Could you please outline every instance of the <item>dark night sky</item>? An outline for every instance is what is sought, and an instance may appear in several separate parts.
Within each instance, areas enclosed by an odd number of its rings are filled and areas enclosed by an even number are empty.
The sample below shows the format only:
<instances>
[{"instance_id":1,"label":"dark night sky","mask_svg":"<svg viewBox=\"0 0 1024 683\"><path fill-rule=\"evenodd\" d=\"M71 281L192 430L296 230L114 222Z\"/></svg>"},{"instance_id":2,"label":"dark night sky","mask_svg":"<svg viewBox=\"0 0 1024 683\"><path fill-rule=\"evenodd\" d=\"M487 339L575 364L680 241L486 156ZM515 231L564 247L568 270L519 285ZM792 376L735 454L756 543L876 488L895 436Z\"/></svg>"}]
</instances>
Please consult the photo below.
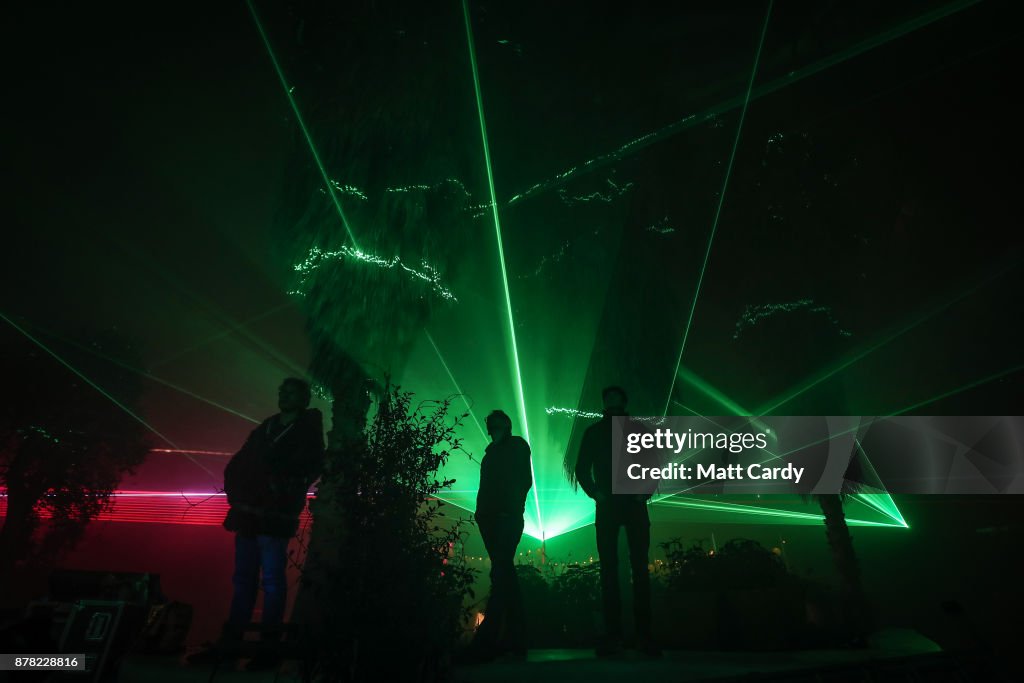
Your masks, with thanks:
<instances>
[{"instance_id":1,"label":"dark night sky","mask_svg":"<svg viewBox=\"0 0 1024 683\"><path fill-rule=\"evenodd\" d=\"M180 4L159 13L142 4L129 9L82 3L43 3L21 6L14 21L5 21L9 99L5 157L14 174L8 188L15 211L8 225L3 310L45 330L74 336L82 330L116 326L138 341L149 366L224 328L226 322L243 320L279 305L287 308L270 318L263 334L302 367L304 344L284 290L285 270L271 258L267 234L282 178L283 158L290 141L284 98L243 2ZM204 391L258 418L272 409L274 396L263 375L249 387L245 375L223 366L225 387L209 379L209 358L196 368L186 355L178 365L152 372ZM211 443L198 434L206 446L230 447L247 425L229 415L223 437Z\"/></svg>"},{"instance_id":2,"label":"dark night sky","mask_svg":"<svg viewBox=\"0 0 1024 683\"><path fill-rule=\"evenodd\" d=\"M275 382L308 366L304 313L286 293L289 266L275 253L272 233L295 140L290 109L243 0L166 3L29 2L5 9L0 45L5 65L2 152L7 168L0 310L72 360L87 360L68 340L85 344L93 333L115 326L133 339L148 371L259 420L274 411ZM787 385L818 369L824 356L872 342L1021 253L1019 172L1024 114L1018 96L1020 25L1015 3L989 0L859 56L753 105L686 361L724 390L740 392L759 381ZM499 195L506 196L739 91L748 72L764 5L752 2L650 3L478 2L472 1ZM621 176L637 180L637 196L600 213L631 224L632 251L576 291L572 263L602 262L614 242L580 239L541 277L527 277L540 262L589 227L587 209L567 208L555 192L506 215L515 292L555 303L522 311L525 346L555 327L555 342L574 334L571 314L589 306L594 329L620 331L646 372L668 381L684 317L670 312L689 304L695 270L737 118L735 111L621 164ZM1017 273L889 346L842 377L842 389L867 400L848 409L874 415L1021 362L1022 273ZM1020 510L993 496L976 505L934 496L899 502L916 533L911 544L897 531L857 531L868 578L895 594L941 596L977 591L997 602L983 554L976 557L973 524L995 526ZM777 0L759 75L769 80L946 3ZM234 451L252 424L150 381L141 406L148 420L183 447ZM821 189L823 175L845 168L843 199L805 214L788 205L793 224L770 223L773 186L768 141L781 132L799 144L782 152L798 156L801 131L817 136L807 186ZM743 304L791 300L809 293L827 300L854 334L848 344L793 333L787 320L764 325L744 358L730 338ZM219 551L220 578L211 579L205 558L178 578L181 594L227 584L230 564L221 529L209 529L201 542L189 526L158 537L145 527L107 533L109 547L146 557L184 546ZM484 185L468 64L439 64L425 58L409 65L426 73L448 68L453 104L474 175L464 178L479 202ZM934 406L938 414L1011 413L1021 385L1019 371L1005 382ZM129 486L177 489L212 483L187 463L153 459ZM658 535L745 534L774 544L777 527L691 525L661 508L655 518ZM497 314L466 333L466 350L437 335L463 370L479 365L473 349L501 332L503 302L484 302ZM813 251L822 244L868 266L841 287L802 290L811 273L835 280L840 268ZM280 3L258 1L288 69L300 63ZM667 312L637 346L616 314L644 313L651 302ZM603 362L615 356L614 343L586 369L588 395L574 384L565 391L593 410ZM817 552L829 566L819 529L792 527L794 561ZM451 30L452 54L462 54L465 37L457 0L444 0ZM905 566L947 565L955 555L977 581L935 572L904 572ZM553 488L562 487L560 442L544 454ZM668 211L678 231L669 239L643 230ZM108 566L108 552L101 542L84 550L85 566ZM569 186L570 194L605 189L603 173ZM537 370L528 388L537 411L546 380ZM590 301L614 274L619 298ZM1018 548L991 543L998 567L1017 567L1002 556ZM589 530L572 535L575 550L593 553ZM228 333L234 324L271 311L242 334ZM820 396L812 395L798 409L814 415ZM850 235L871 245L851 256ZM494 267L492 251L469 277ZM462 281L460 292L471 300L477 283ZM17 335L0 321L0 342ZM578 358L565 356L550 365L571 366ZM650 391L659 410L665 387Z\"/></svg>"},{"instance_id":3,"label":"dark night sky","mask_svg":"<svg viewBox=\"0 0 1024 683\"><path fill-rule=\"evenodd\" d=\"M69 4L58 11L27 10L31 15L7 27L18 32L17 54L9 56L18 106L8 110L13 116L12 167L17 170L14 192L17 222L24 244L17 277L35 274L34 286L18 292L23 306L44 311L53 324L88 302L89 315L136 317L165 302L152 299L167 289L148 265L155 262L176 267L169 273L205 291L223 290L228 301L236 291L255 287L261 300L280 290L265 244L268 220L281 179L281 161L288 138L282 96L242 3L217 3L218 14L181 7L164 16ZM124 272L99 265L116 264L134 269ZM80 296L96 291L90 302Z\"/></svg>"},{"instance_id":4,"label":"dark night sky","mask_svg":"<svg viewBox=\"0 0 1024 683\"><path fill-rule=\"evenodd\" d=\"M273 381L307 366L302 314L285 294L288 267L272 253L271 228L294 140L288 105L243 1L115 8L89 3L28 3L13 10L3 29L7 69L4 155L14 176L9 184L2 310L43 335L55 333L80 340L84 330L116 326L136 339L150 370L258 419L273 410ZM680 5L678 9L606 6L587 10L475 3L481 68L489 77L489 118L499 194L508 194L730 94L744 81L763 9L740 4ZM970 206L972 194L1002 177L1001 169L957 170L957 156L973 162L1000 157L993 145L1019 150L1019 134L1007 137L1009 73L1003 60L1014 40L1007 10L972 8L843 66L794 93L768 100L751 120L744 168L755 168L773 126L798 126L861 125L879 146L902 144L899 153L914 157L906 166L924 178L922 195L953 197L944 205ZM779 1L760 73L765 80L944 3L868 3L855 12L831 2L811 13ZM185 446L232 449L250 425L155 387L146 406L160 426ZM729 294L736 272L715 261L701 331L736 320ZM258 342L240 335L177 355L235 323L280 307L251 328ZM919 86L923 105L899 104L886 128L886 93ZM969 219L1003 217L1007 195L997 187ZM978 103L941 99L946 73L959 86L972 82ZM894 223L910 191L901 186L881 222ZM975 271L986 255L981 238L964 249ZM722 249L744 245L746 232L725 229ZM288 50L287 28L268 17L270 33ZM693 340L693 354L720 345L717 337ZM473 96L462 62L450 78L464 79L467 99ZM532 267L542 254L525 249L521 264ZM743 206L730 205L731 219L744 226ZM465 40L457 20L447 40ZM943 141L945 125L965 121ZM990 45L995 51L980 59L972 56ZM715 295L731 303L716 312ZM934 146L922 130L936 133Z\"/></svg>"}]
</instances>

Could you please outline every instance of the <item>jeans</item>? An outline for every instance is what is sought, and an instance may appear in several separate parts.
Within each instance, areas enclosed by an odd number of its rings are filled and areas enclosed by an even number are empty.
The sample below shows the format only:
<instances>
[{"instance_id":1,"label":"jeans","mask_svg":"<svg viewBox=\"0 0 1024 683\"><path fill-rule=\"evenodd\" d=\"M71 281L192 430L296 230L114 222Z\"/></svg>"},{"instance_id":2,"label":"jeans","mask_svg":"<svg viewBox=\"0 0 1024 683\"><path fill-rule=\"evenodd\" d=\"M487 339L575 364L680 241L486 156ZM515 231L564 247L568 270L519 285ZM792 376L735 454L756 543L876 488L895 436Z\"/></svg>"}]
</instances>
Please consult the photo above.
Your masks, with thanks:
<instances>
[{"instance_id":1,"label":"jeans","mask_svg":"<svg viewBox=\"0 0 1024 683\"><path fill-rule=\"evenodd\" d=\"M650 637L651 625L650 580L648 565L648 556L650 541L650 522L646 506L643 502L630 500L623 501L615 500L597 505L595 525L600 568L605 625L608 636L618 637L622 635L621 597L619 587L618 542L619 528L625 526L632 578L634 622L637 635Z\"/></svg>"},{"instance_id":2,"label":"jeans","mask_svg":"<svg viewBox=\"0 0 1024 683\"><path fill-rule=\"evenodd\" d=\"M486 608L484 622L479 626L474 642L480 646L509 650L520 650L526 647L525 616L515 565L515 553L524 529L524 522L521 515L501 515L477 516L477 524L491 562L491 592Z\"/></svg>"},{"instance_id":3,"label":"jeans","mask_svg":"<svg viewBox=\"0 0 1024 683\"><path fill-rule=\"evenodd\" d=\"M264 595L262 621L263 626L280 626L283 622L287 593L286 569L287 563L287 550L290 539L261 535L252 537L236 533L235 544L235 568L233 578L234 591L228 619L229 625L237 631L250 622L255 605L262 571L262 584Z\"/></svg>"}]
</instances>

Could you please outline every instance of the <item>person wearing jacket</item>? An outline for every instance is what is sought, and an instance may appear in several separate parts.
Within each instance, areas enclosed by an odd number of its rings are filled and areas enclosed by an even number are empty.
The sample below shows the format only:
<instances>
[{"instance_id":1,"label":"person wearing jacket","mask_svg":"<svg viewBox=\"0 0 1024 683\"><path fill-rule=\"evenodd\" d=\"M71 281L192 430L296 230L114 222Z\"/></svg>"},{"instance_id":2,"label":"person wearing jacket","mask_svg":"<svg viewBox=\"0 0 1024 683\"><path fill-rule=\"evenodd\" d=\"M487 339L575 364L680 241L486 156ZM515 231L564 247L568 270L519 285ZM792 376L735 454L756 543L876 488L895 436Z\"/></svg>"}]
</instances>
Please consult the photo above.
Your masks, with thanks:
<instances>
[{"instance_id":1,"label":"person wearing jacket","mask_svg":"<svg viewBox=\"0 0 1024 683\"><path fill-rule=\"evenodd\" d=\"M515 553L524 529L525 500L533 483L530 446L523 438L511 434L512 422L507 414L496 410L487 417L486 424L492 443L488 445L482 460L475 518L491 562L491 591L483 622L478 629L471 648L473 657L480 660L490 659L506 653L515 656L525 656L526 648L525 616L514 561Z\"/></svg>"},{"instance_id":2,"label":"person wearing jacket","mask_svg":"<svg viewBox=\"0 0 1024 683\"><path fill-rule=\"evenodd\" d=\"M618 542L620 526L625 528L632 577L634 620L638 650L652 657L660 656L661 652L652 639L649 565L650 523L647 507L650 494L613 494L613 416L626 416L627 394L621 387L611 386L602 391L604 417L586 429L582 438L573 478L589 497L595 500L595 526L601 578L606 638L597 648L597 656L611 656L620 649L622 636L622 612L619 583Z\"/></svg>"},{"instance_id":3,"label":"person wearing jacket","mask_svg":"<svg viewBox=\"0 0 1024 683\"><path fill-rule=\"evenodd\" d=\"M300 515L305 506L308 488L320 475L324 462L323 418L319 410L309 408L311 392L309 383L299 378L286 378L278 389L278 413L268 418L253 430L242 447L231 459L224 471L224 488L230 508L222 526L235 533L235 565L233 577L233 596L224 638L240 640L245 625L251 621L262 573L264 639L271 640L281 637L273 628L282 626L287 594L286 570L288 544L297 531ZM267 666L276 664L272 657L268 657ZM251 664L258 668L261 662L255 659Z\"/></svg>"}]
</instances>

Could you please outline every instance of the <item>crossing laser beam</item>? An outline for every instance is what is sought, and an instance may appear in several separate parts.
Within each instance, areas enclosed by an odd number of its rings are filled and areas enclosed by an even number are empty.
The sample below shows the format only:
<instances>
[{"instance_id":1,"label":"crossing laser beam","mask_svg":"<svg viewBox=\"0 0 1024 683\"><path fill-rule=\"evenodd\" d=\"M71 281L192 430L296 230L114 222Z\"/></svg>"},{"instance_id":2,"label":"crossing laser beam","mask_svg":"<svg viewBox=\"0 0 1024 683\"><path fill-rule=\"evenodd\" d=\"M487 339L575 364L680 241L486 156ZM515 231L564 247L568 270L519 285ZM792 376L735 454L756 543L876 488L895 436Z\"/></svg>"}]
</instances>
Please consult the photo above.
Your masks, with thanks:
<instances>
[{"instance_id":1,"label":"crossing laser beam","mask_svg":"<svg viewBox=\"0 0 1024 683\"><path fill-rule=\"evenodd\" d=\"M135 374L202 402L258 425L260 421L236 410L200 395L190 390L156 376L144 370L135 367L86 345L50 332L46 333L51 336L60 339L64 342ZM39 326L33 325L37 330Z\"/></svg>"},{"instance_id":2,"label":"crossing laser beam","mask_svg":"<svg viewBox=\"0 0 1024 683\"><path fill-rule=\"evenodd\" d=\"M430 343L453 385L458 393L466 405L469 414L478 428L485 442L489 439L488 435L477 418L474 412L471 404L465 394L460 387L432 336L426 328L424 328L424 333Z\"/></svg>"},{"instance_id":3,"label":"crossing laser beam","mask_svg":"<svg viewBox=\"0 0 1024 683\"><path fill-rule=\"evenodd\" d=\"M778 518L815 523L823 521L825 516L820 514L783 510L750 505L720 502L709 502L701 500L685 499L675 499L671 500L661 500L654 504L672 507L681 507L750 515L758 517ZM903 524L846 518L847 524L854 526L893 527L910 528Z\"/></svg>"},{"instance_id":4,"label":"crossing laser beam","mask_svg":"<svg viewBox=\"0 0 1024 683\"><path fill-rule=\"evenodd\" d=\"M468 4L468 0L462 0L468 47L478 114L494 224L506 304L509 330L517 385L517 395L524 438L530 441L522 378L505 260L497 198L494 183L478 69ZM543 526L537 489L537 482L531 453L530 463L533 482L533 491L538 525L543 536Z\"/></svg>"},{"instance_id":5,"label":"crossing laser beam","mask_svg":"<svg viewBox=\"0 0 1024 683\"><path fill-rule=\"evenodd\" d=\"M717 104L697 114L691 114L658 129L642 135L624 144L612 151L578 164L547 180L539 182L512 197L507 203L509 207L539 194L564 185L577 176L615 163L650 146L696 126L713 120L717 117L742 105L745 97L739 95ZM919 29L978 4L982 0L955 0L945 5L908 20L819 60L759 86L753 91L752 100L764 97L881 46Z\"/></svg>"},{"instance_id":6,"label":"crossing laser beam","mask_svg":"<svg viewBox=\"0 0 1024 683\"><path fill-rule=\"evenodd\" d=\"M294 306L291 301L273 307L240 322L230 324L227 329L205 338L148 365L152 368L168 363L201 347L229 336L236 331L242 331L251 324L268 317L288 307Z\"/></svg>"},{"instance_id":7,"label":"crossing laser beam","mask_svg":"<svg viewBox=\"0 0 1024 683\"><path fill-rule=\"evenodd\" d=\"M358 244L337 195L335 185L330 178L322 162L311 135L302 116L283 71L277 59L261 22L254 8L251 0L246 0L247 6L260 35L270 59L300 128L308 144L310 152L320 173L327 192L332 201L342 223L354 248L358 249Z\"/></svg>"},{"instance_id":8,"label":"crossing laser beam","mask_svg":"<svg viewBox=\"0 0 1024 683\"><path fill-rule=\"evenodd\" d=\"M869 355L930 320L947 309L972 295L1002 276L1019 266L1021 262L1017 261L996 270L972 286L926 311L876 342L847 357L834 366L825 369L809 379L802 385L758 408L753 414L767 415L839 373Z\"/></svg>"},{"instance_id":9,"label":"crossing laser beam","mask_svg":"<svg viewBox=\"0 0 1024 683\"><path fill-rule=\"evenodd\" d=\"M663 415L667 415L692 323L703 280L705 275L727 190L752 92L773 7L774 0L769 0L768 6L758 44L734 140L714 216L712 225L686 325L682 342L673 372Z\"/></svg>"},{"instance_id":10,"label":"crossing laser beam","mask_svg":"<svg viewBox=\"0 0 1024 683\"><path fill-rule=\"evenodd\" d=\"M851 433L855 433L866 426L887 418L902 415L943 399L965 392L1017 372L1024 370L1024 364L1018 364L941 393L937 395L906 406L885 416L880 416L861 422L857 426L797 447L779 454L774 454L767 459L755 464L764 465L810 447L822 444ZM683 493L697 486L678 492Z\"/></svg>"},{"instance_id":11,"label":"crossing laser beam","mask_svg":"<svg viewBox=\"0 0 1024 683\"><path fill-rule=\"evenodd\" d=\"M678 373L689 385L694 387L704 395L730 411L731 415L741 416L752 414L728 396L692 371L685 367L680 366ZM671 401L689 410L687 407L678 401L673 400Z\"/></svg>"},{"instance_id":12,"label":"crossing laser beam","mask_svg":"<svg viewBox=\"0 0 1024 683\"><path fill-rule=\"evenodd\" d=\"M175 449L180 448L174 442L125 405L39 340L0 311L0 317L12 327L82 380L155 435ZM183 454L195 464L216 480L221 479L198 461L187 454Z\"/></svg>"},{"instance_id":13,"label":"crossing laser beam","mask_svg":"<svg viewBox=\"0 0 1024 683\"><path fill-rule=\"evenodd\" d=\"M1019 364L986 376L929 398L905 407L896 412L892 413L891 416L897 416L913 411L930 404L970 390L1002 378L1008 375L1024 370L1024 364Z\"/></svg>"}]
</instances>

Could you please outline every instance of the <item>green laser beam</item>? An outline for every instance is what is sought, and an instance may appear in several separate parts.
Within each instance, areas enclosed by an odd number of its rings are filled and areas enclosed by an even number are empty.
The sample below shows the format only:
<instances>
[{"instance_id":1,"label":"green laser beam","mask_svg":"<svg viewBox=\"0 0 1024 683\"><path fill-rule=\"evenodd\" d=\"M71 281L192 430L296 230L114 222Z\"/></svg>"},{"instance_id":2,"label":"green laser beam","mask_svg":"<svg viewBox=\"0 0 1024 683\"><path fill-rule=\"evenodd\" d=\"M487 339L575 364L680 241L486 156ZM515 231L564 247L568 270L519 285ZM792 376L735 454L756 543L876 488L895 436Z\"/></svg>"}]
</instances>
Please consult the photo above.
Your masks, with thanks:
<instances>
[{"instance_id":1,"label":"green laser beam","mask_svg":"<svg viewBox=\"0 0 1024 683\"><path fill-rule=\"evenodd\" d=\"M278 305L240 322L232 323L227 329L205 338L157 361L150 364L151 369L166 364L201 347L231 335L236 331L241 331L252 323L262 320L279 311L292 306L291 301Z\"/></svg>"},{"instance_id":2,"label":"green laser beam","mask_svg":"<svg viewBox=\"0 0 1024 683\"><path fill-rule=\"evenodd\" d=\"M906 522L888 491L883 490L878 493L858 493L854 498L864 504L888 516L906 527ZM861 442L855 438L854 443L862 456L862 460L875 478L875 480L879 480L877 472L870 460Z\"/></svg>"},{"instance_id":3,"label":"green laser beam","mask_svg":"<svg viewBox=\"0 0 1024 683\"><path fill-rule=\"evenodd\" d=\"M154 274L158 275L178 291L196 301L218 322L233 328L260 352L289 372L301 375L303 371L291 359L257 335L240 326L212 300L204 294L191 288L172 271L151 258L151 254L145 252L127 243L109 240L114 247L132 257L131 263L146 263L146 275L151 278Z\"/></svg>"},{"instance_id":4,"label":"green laser beam","mask_svg":"<svg viewBox=\"0 0 1024 683\"><path fill-rule=\"evenodd\" d=\"M730 414L738 416L748 415L752 414L726 394L709 383L709 382L690 370L684 367L680 367L678 372L684 381L698 390L704 395L717 403L724 408L730 411ZM672 402L686 408L683 404L673 399Z\"/></svg>"},{"instance_id":5,"label":"green laser beam","mask_svg":"<svg viewBox=\"0 0 1024 683\"><path fill-rule=\"evenodd\" d=\"M737 152L746 115L749 105L773 6L775 0L769 0L768 7L765 17L739 120L714 217L686 325L682 342L673 373L663 415L667 415L695 312L696 307L709 259L725 199L729 181Z\"/></svg>"},{"instance_id":6,"label":"green laser beam","mask_svg":"<svg viewBox=\"0 0 1024 683\"><path fill-rule=\"evenodd\" d=\"M860 424L854 428L848 429L831 436L800 446L756 464L763 465L809 447L821 444L850 433L859 431L862 427L869 426L875 422L891 417L899 416L943 399L965 392L1014 373L1024 370L1024 364L1019 364L991 374L968 383L907 406L885 416L876 417Z\"/></svg>"},{"instance_id":7,"label":"green laser beam","mask_svg":"<svg viewBox=\"0 0 1024 683\"><path fill-rule=\"evenodd\" d=\"M156 376L144 370L135 367L109 355L88 346L49 331L44 330L36 325L30 325L46 334L113 364L147 379L231 414L256 424L260 424L260 421L222 404L202 396L192 391Z\"/></svg>"},{"instance_id":8,"label":"green laser beam","mask_svg":"<svg viewBox=\"0 0 1024 683\"><path fill-rule=\"evenodd\" d=\"M462 504L456 502L452 499L445 497L445 492L441 492L436 494L433 494L435 498L442 501L446 504L451 505L469 513L474 513L473 509Z\"/></svg>"},{"instance_id":9,"label":"green laser beam","mask_svg":"<svg viewBox=\"0 0 1024 683\"><path fill-rule=\"evenodd\" d=\"M700 418L716 426L720 431L734 434L738 432L729 429L705 415L702 415L685 405L677 401L671 401L690 412L695 416ZM665 499L670 498L678 494L698 488L700 484L683 491L659 496L652 497L652 502L658 502ZM752 417L745 423L744 427L753 423L762 431L767 431L767 427L763 422L755 421ZM708 449L703 447L681 459L680 464L684 463ZM770 455L776 455L770 450L765 447L764 451Z\"/></svg>"},{"instance_id":10,"label":"green laser beam","mask_svg":"<svg viewBox=\"0 0 1024 683\"><path fill-rule=\"evenodd\" d=\"M338 192L347 192L353 190L330 179L311 134L306 125L288 82L251 0L246 0L247 5L278 78L308 146L309 150L320 173L327 192L331 199L351 242L353 252L366 260L367 257L360 252L358 244L338 197ZM440 359L447 370L447 364L434 345ZM365 195L356 190L357 195L364 199ZM454 383L458 386L449 370L449 375ZM493 199L493 181L490 185ZM499 250L501 245L499 239Z\"/></svg>"},{"instance_id":11,"label":"green laser beam","mask_svg":"<svg viewBox=\"0 0 1024 683\"><path fill-rule=\"evenodd\" d=\"M1024 370L1024 364L1019 364L1003 370L947 391L928 399L923 400L911 405L891 414L891 416L897 416L925 406L938 401L970 390L1019 371Z\"/></svg>"},{"instance_id":12,"label":"green laser beam","mask_svg":"<svg viewBox=\"0 0 1024 683\"><path fill-rule=\"evenodd\" d=\"M168 444L177 449L179 446L166 436L80 371L43 343L0 311L0 317L11 326L73 373L131 417ZM194 458L186 454L189 459L216 480L220 478Z\"/></svg>"},{"instance_id":13,"label":"green laser beam","mask_svg":"<svg viewBox=\"0 0 1024 683\"><path fill-rule=\"evenodd\" d=\"M750 505L719 502L709 502L690 499L680 500L663 500L653 504L671 507L680 507L725 512L732 514L745 514L754 516L820 522L826 518L821 514L789 511ZM848 524L856 526L865 526L895 528L910 528L903 525L895 523L845 518Z\"/></svg>"},{"instance_id":14,"label":"green laser beam","mask_svg":"<svg viewBox=\"0 0 1024 683\"><path fill-rule=\"evenodd\" d=\"M850 433L855 433L864 427L872 425L874 422L900 415L951 396L956 395L1022 370L1024 370L1024 364L1019 364L955 388L905 407L888 415L875 417L859 424L857 426L797 447L780 454L774 454L769 458L753 465L764 465L807 448L825 443ZM681 494L699 487L700 484L669 495L669 497Z\"/></svg>"},{"instance_id":15,"label":"green laser beam","mask_svg":"<svg viewBox=\"0 0 1024 683\"><path fill-rule=\"evenodd\" d=\"M851 498L881 513L897 522L901 526L909 528L892 498L886 491L878 494L869 494L863 493L853 494ZM697 416L703 417L717 426L721 431L729 431L723 426L698 413L680 402L673 400L676 404ZM678 495L674 493L653 498L651 503L656 503ZM864 452L864 460L873 471L873 466ZM777 457L774 453L765 449L768 454ZM858 442L857 446L864 450ZM878 502L878 498L882 498L882 502Z\"/></svg>"},{"instance_id":16,"label":"green laser beam","mask_svg":"<svg viewBox=\"0 0 1024 683\"><path fill-rule=\"evenodd\" d=\"M802 445L780 454L770 453L771 457L750 466L755 466L764 465L792 454L807 448L829 442L844 435L852 433L856 433L865 426L869 426L878 420L884 419L885 416L881 416L860 422L857 426ZM665 497L670 497L685 493L705 485L701 483L671 494ZM703 449L680 461L684 462L707 449Z\"/></svg>"},{"instance_id":17,"label":"green laser beam","mask_svg":"<svg viewBox=\"0 0 1024 683\"><path fill-rule=\"evenodd\" d=\"M309 148L311 154L321 174L324 184L350 239L354 253L364 260L372 260L372 257L368 257L360 252L357 241L337 195L337 191L346 191L350 189L331 180L322 162L311 134L306 125L288 82L274 52L261 21L256 13L251 0L246 0L248 8L290 105ZM447 371L448 366L431 340L431 341ZM365 195L358 193L361 198L365 199ZM454 384L454 377L448 372ZM415 273L419 277L424 277L419 273ZM492 183L492 198L493 196L493 181Z\"/></svg>"},{"instance_id":18,"label":"green laser beam","mask_svg":"<svg viewBox=\"0 0 1024 683\"><path fill-rule=\"evenodd\" d=\"M503 247L502 234L498 206L495 189L479 76L468 4L468 0L462 0L470 61L472 72L483 149L493 216L504 291L517 385L517 395L524 436L528 442L530 441L524 393L508 279ZM543 535L543 526L537 489L537 481L531 452L530 463L538 527Z\"/></svg>"},{"instance_id":19,"label":"green laser beam","mask_svg":"<svg viewBox=\"0 0 1024 683\"><path fill-rule=\"evenodd\" d=\"M1013 262L993 273L968 289L949 300L932 309L879 342L852 356L835 367L822 372L804 386L773 404L761 407L754 414L764 415L784 404L890 342L979 290L996 279L1018 266L1019 262ZM889 416L896 416L953 394L961 392L1015 371L1014 367L997 374L958 388L944 394L907 407ZM807 447L825 442L819 441L779 455L770 454L774 456L759 464L764 464ZM695 415L699 414L676 400L677 404ZM829 440L848 433L853 430L847 430L825 440Z\"/></svg>"},{"instance_id":20,"label":"green laser beam","mask_svg":"<svg viewBox=\"0 0 1024 683\"><path fill-rule=\"evenodd\" d=\"M969 297L1020 265L1018 260L992 273L980 281L949 299L935 306L877 342L861 349L833 366L826 368L810 378L802 385L779 398L774 399L756 410L754 414L767 415L818 385L826 381L862 359L887 345L933 318L964 299Z\"/></svg>"},{"instance_id":21,"label":"green laser beam","mask_svg":"<svg viewBox=\"0 0 1024 683\"><path fill-rule=\"evenodd\" d=\"M281 67L272 48L263 26L254 8L251 0L245 1L284 91L301 130L306 140L315 163L320 172L326 190L334 205L353 247L358 249L358 244L336 193L335 188L322 162L311 135L306 125Z\"/></svg>"},{"instance_id":22,"label":"green laser beam","mask_svg":"<svg viewBox=\"0 0 1024 683\"><path fill-rule=\"evenodd\" d=\"M533 196L564 185L578 175L596 170L621 160L663 140L696 126L714 119L718 116L742 105L744 96L736 96L715 105L697 114L691 114L661 128L637 137L613 151L575 165L569 169L545 181L539 182L511 198L505 205L509 207ZM958 0L908 20L817 61L793 71L756 88L752 96L754 101L858 56L979 3L982 0Z\"/></svg>"},{"instance_id":23,"label":"green laser beam","mask_svg":"<svg viewBox=\"0 0 1024 683\"><path fill-rule=\"evenodd\" d=\"M473 410L472 405L456 380L432 336L426 328L423 329L425 334L458 394L466 405L467 410L480 432L485 442L490 438L477 418Z\"/></svg>"},{"instance_id":24,"label":"green laser beam","mask_svg":"<svg viewBox=\"0 0 1024 683\"><path fill-rule=\"evenodd\" d=\"M693 415L713 424L722 432L733 434L738 432L729 429L706 416L679 402L675 400L671 401L689 412ZM767 432L768 428L764 423L751 417L744 425L744 428L753 423L757 429L763 432ZM684 463L708 449L704 446L702 448L680 460L680 464ZM765 447L764 451L772 455L775 455ZM675 494L668 494L661 498L669 497ZM739 413L738 417L744 416ZM660 500L660 497L654 500Z\"/></svg>"},{"instance_id":25,"label":"green laser beam","mask_svg":"<svg viewBox=\"0 0 1024 683\"><path fill-rule=\"evenodd\" d=\"M550 541L550 540L559 536L565 535L573 532L587 527L593 524L593 521L588 521L577 525L569 527L565 529L559 531L547 537L546 540Z\"/></svg>"},{"instance_id":26,"label":"green laser beam","mask_svg":"<svg viewBox=\"0 0 1024 683\"><path fill-rule=\"evenodd\" d=\"M908 525L889 494L859 492L851 494L850 498L880 513L893 520L899 525L909 529Z\"/></svg>"}]
</instances>

